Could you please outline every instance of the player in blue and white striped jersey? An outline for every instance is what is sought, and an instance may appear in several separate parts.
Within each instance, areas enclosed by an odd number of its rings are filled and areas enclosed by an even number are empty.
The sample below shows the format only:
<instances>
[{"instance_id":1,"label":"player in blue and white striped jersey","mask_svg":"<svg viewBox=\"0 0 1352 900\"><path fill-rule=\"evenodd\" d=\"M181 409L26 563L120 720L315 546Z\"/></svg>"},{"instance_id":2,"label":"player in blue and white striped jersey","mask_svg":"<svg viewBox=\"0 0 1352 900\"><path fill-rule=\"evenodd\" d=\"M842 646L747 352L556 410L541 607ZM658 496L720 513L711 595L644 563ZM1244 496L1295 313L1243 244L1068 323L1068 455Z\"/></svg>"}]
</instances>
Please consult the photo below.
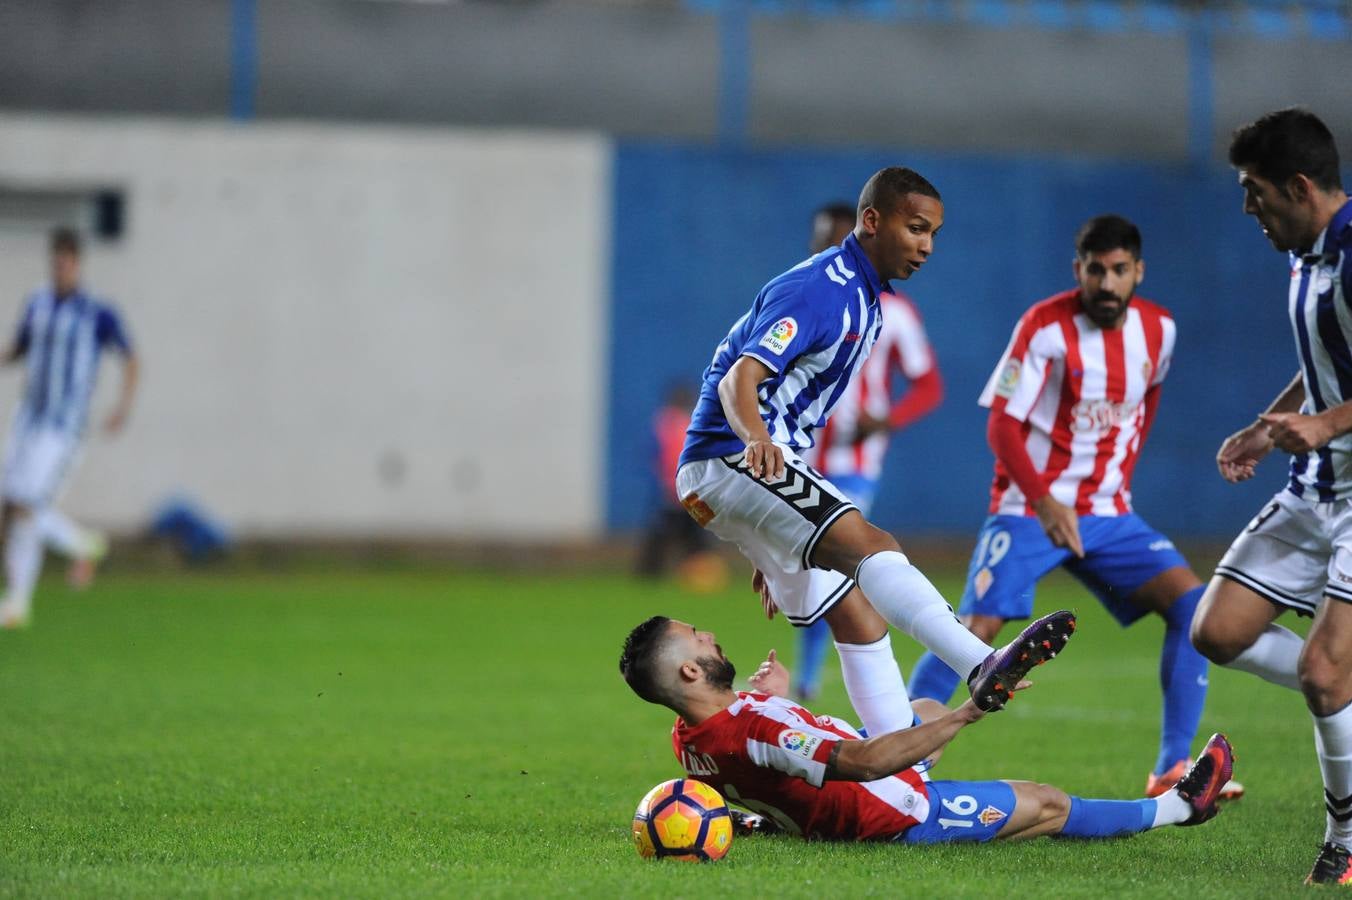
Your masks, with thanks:
<instances>
[{"instance_id":1,"label":"player in blue and white striped jersey","mask_svg":"<svg viewBox=\"0 0 1352 900\"><path fill-rule=\"evenodd\" d=\"M1303 692L1314 721L1328 816L1325 841L1307 883L1352 883L1352 348L1352 202L1341 185L1338 152L1331 132L1316 116L1298 108L1268 114L1235 132L1229 155L1244 190L1244 212L1255 217L1273 247L1289 255L1291 270L1288 305L1301 371L1253 423L1226 439L1216 457L1221 476L1234 483L1252 477L1256 464L1275 447L1293 454L1288 483L1232 543L1205 592L1192 627L1196 647L1213 660ZM1274 621L1288 609L1316 619L1305 640Z\"/></svg>"},{"instance_id":2,"label":"player in blue and white striped jersey","mask_svg":"<svg viewBox=\"0 0 1352 900\"><path fill-rule=\"evenodd\" d=\"M910 278L930 256L945 213L938 191L915 171L899 167L880 170L865 185L858 200L855 230L839 245L814 256L769 282L718 348L706 372L677 473L677 494L692 517L723 539L736 543L757 568L755 583L769 612L777 606L793 624L806 625L825 617L836 640L848 695L870 734L881 734L911 725L910 703L888 639L888 622L918 640L957 671L966 674L976 702L985 709L1001 708L1024 673L1060 650L1073 627L1073 618L1066 612L1038 621L999 653L962 627L940 594L900 550L895 538L867 522L841 490L799 459L870 352L881 326L880 294L889 280Z\"/></svg>"},{"instance_id":3,"label":"player in blue and white striped jersey","mask_svg":"<svg viewBox=\"0 0 1352 900\"><path fill-rule=\"evenodd\" d=\"M103 425L108 433L119 432L129 414L138 378L138 364L123 324L112 307L91 297L80 285L80 246L77 234L67 229L56 229L51 238L52 283L29 296L13 343L4 357L6 362L25 361L26 383L10 431L0 492L4 496L0 520L5 542L6 592L0 606L0 627L15 628L29 622L33 590L40 571L44 544L49 544L75 559L77 577L87 577L93 560L102 553L102 537L77 526L55 508L54 502L74 464L82 442L102 351L111 349L123 357L122 382L117 405Z\"/></svg>"}]
</instances>

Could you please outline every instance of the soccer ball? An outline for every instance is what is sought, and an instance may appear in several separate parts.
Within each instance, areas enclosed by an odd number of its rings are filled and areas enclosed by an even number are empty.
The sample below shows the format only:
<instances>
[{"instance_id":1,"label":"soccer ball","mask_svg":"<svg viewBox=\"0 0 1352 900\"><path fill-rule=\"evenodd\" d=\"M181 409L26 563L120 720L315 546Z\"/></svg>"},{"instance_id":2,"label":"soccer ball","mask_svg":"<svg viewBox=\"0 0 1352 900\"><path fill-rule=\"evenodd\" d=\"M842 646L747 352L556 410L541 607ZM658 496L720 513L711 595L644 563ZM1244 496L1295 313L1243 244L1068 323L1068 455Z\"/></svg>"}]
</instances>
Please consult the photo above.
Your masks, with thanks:
<instances>
[{"instance_id":1,"label":"soccer ball","mask_svg":"<svg viewBox=\"0 0 1352 900\"><path fill-rule=\"evenodd\" d=\"M710 861L722 858L730 847L733 834L732 820L724 798L712 787L694 779L674 779L658 785L648 792L639 804L633 822L633 837L639 855L645 859L668 858L686 861Z\"/></svg>"}]
</instances>

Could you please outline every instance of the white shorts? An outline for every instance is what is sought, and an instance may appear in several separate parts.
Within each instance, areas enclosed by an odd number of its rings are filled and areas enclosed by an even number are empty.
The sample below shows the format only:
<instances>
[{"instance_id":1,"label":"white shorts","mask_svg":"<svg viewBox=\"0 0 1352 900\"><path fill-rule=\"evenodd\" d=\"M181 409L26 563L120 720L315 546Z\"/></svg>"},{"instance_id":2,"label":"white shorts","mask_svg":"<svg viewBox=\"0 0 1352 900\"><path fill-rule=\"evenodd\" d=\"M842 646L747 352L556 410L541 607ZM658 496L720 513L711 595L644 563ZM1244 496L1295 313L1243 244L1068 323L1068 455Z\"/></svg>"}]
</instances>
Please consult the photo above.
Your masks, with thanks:
<instances>
[{"instance_id":1,"label":"white shorts","mask_svg":"<svg viewBox=\"0 0 1352 900\"><path fill-rule=\"evenodd\" d=\"M78 456L80 442L77 436L52 428L16 428L11 431L6 452L3 483L0 489L6 500L31 508L42 507L54 501L59 493Z\"/></svg>"},{"instance_id":2,"label":"white shorts","mask_svg":"<svg viewBox=\"0 0 1352 900\"><path fill-rule=\"evenodd\" d=\"M1275 604L1292 609L1303 615L1313 615L1324 595L1352 603L1352 499L1321 503L1307 501L1284 489L1265 506L1234 541L1216 568L1216 573L1251 589Z\"/></svg>"},{"instance_id":3,"label":"white shorts","mask_svg":"<svg viewBox=\"0 0 1352 900\"><path fill-rule=\"evenodd\" d=\"M752 477L744 466L744 453L691 462L681 467L676 476L677 492L689 514L721 539L737 544L745 556L763 573L776 604L792 624L803 627L814 623L854 587L853 579L834 571L812 568L808 561L823 533L842 516L855 508L842 492L788 449L784 447L785 477L773 483Z\"/></svg>"}]
</instances>

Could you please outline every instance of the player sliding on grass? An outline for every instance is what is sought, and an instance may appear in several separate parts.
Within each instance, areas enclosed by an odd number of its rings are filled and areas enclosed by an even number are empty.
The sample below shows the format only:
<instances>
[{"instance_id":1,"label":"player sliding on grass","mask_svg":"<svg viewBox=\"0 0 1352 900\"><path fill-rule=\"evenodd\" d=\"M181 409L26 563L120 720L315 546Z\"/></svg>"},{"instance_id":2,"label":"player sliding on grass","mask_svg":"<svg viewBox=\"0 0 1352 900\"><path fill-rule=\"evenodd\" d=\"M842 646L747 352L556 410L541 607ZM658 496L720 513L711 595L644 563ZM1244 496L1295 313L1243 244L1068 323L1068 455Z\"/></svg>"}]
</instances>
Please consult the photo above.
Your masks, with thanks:
<instances>
[{"instance_id":1,"label":"player sliding on grass","mask_svg":"<svg viewBox=\"0 0 1352 900\"><path fill-rule=\"evenodd\" d=\"M1038 620L999 653L961 626L942 596L901 551L894 537L868 523L842 492L798 458L869 354L881 327L880 295L889 280L910 278L930 256L945 213L938 191L912 169L888 168L873 174L860 193L855 230L841 244L807 260L768 283L720 345L706 371L677 474L678 496L693 517L724 540L735 542L757 568L756 585L797 625L808 625L825 616L837 643L847 692L866 729L875 736L907 727L914 721L908 695L890 647L888 622L910 635L966 677L974 700L984 711L1002 708L1020 677L1062 649L1074 626L1074 616L1064 611Z\"/></svg>"},{"instance_id":2,"label":"player sliding on grass","mask_svg":"<svg viewBox=\"0 0 1352 900\"><path fill-rule=\"evenodd\" d=\"M908 729L862 740L846 722L818 716L780 696L732 690L735 669L710 632L657 615L638 625L628 636L620 661L621 674L639 697L677 712L672 747L688 774L713 786L732 802L764 816L780 829L812 839L873 840L931 843L1049 835L1090 838L1126 835L1165 825L1195 825L1215 816L1220 789L1232 775L1233 755L1226 737L1214 734L1189 772L1170 790L1156 798L1125 801L1082 799L1048 785L1019 781L930 781L917 765L938 753L962 728L982 718L984 713L971 699L952 712L932 701L917 701L917 711L930 719Z\"/></svg>"}]
</instances>

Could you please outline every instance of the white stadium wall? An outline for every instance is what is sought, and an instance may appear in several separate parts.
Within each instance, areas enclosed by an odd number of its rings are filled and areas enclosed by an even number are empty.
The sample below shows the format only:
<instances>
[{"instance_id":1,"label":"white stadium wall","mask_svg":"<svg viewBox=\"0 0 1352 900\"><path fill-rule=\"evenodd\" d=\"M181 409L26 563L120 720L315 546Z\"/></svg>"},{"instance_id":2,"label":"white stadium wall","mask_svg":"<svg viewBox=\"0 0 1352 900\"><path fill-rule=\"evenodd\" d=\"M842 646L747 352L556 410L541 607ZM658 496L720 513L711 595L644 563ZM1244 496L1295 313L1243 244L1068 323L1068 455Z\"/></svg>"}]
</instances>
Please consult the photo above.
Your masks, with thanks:
<instances>
[{"instance_id":1,"label":"white stadium wall","mask_svg":"<svg viewBox=\"0 0 1352 900\"><path fill-rule=\"evenodd\" d=\"M255 535L426 536L553 539L592 536L601 530L612 148L599 136L571 134L62 118L0 115L0 199L114 188L126 192L126 231L120 239L88 243L86 283L120 305L143 359L143 389L129 428L115 440L94 433L62 505L78 516L122 531L139 527L156 503L177 492L190 495L242 533ZM44 213L0 215L0 323L11 328L24 293L45 277ZM114 363L105 361L96 408L106 412L117 381ZM7 414L18 397L20 373L11 369L0 383L0 405Z\"/></svg>"}]
</instances>

